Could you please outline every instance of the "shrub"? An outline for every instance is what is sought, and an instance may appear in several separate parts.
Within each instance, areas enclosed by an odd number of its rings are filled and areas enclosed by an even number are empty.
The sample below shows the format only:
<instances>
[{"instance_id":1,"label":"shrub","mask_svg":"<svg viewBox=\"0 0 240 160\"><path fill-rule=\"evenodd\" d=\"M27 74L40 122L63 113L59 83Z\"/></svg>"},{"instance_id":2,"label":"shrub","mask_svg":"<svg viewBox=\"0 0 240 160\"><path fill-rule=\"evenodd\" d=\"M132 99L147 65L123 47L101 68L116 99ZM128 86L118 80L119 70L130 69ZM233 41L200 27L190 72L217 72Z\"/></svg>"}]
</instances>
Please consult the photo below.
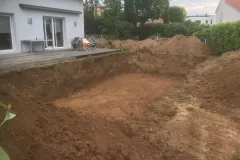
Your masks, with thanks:
<instances>
[{"instance_id":1,"label":"shrub","mask_svg":"<svg viewBox=\"0 0 240 160\"><path fill-rule=\"evenodd\" d=\"M151 35L151 36L156 35L164 37L164 31L166 27L166 24L160 24L162 23L158 24L152 24L151 27L150 31Z\"/></svg>"},{"instance_id":2,"label":"shrub","mask_svg":"<svg viewBox=\"0 0 240 160\"><path fill-rule=\"evenodd\" d=\"M178 23L162 24L152 24L148 25L150 26L149 30L150 35L147 37L157 35L163 37L172 37L179 34L187 36L193 35L195 32L200 31L204 29L209 28L209 25L199 25L198 23L187 21L186 21L182 23Z\"/></svg>"},{"instance_id":3,"label":"shrub","mask_svg":"<svg viewBox=\"0 0 240 160\"><path fill-rule=\"evenodd\" d=\"M209 42L211 39L211 28L209 27L204 27L206 28L201 28L196 32L192 35L194 35L198 37L203 40L204 39L208 40Z\"/></svg>"},{"instance_id":4,"label":"shrub","mask_svg":"<svg viewBox=\"0 0 240 160\"><path fill-rule=\"evenodd\" d=\"M230 23L225 23L217 24L199 31L194 34L200 38L202 38L206 39L211 42L211 44L214 49L216 54L221 54L230 51L239 50L240 48L240 21L236 22Z\"/></svg>"},{"instance_id":5,"label":"shrub","mask_svg":"<svg viewBox=\"0 0 240 160\"><path fill-rule=\"evenodd\" d=\"M117 35L119 39L124 40L122 39L127 39L132 37L133 29L134 28L133 24L130 23L126 21L122 21L118 20L118 22L117 20L114 26L115 30L115 35Z\"/></svg>"},{"instance_id":6,"label":"shrub","mask_svg":"<svg viewBox=\"0 0 240 160\"><path fill-rule=\"evenodd\" d=\"M180 34L182 35L186 35L188 34L187 27L182 23L172 23L170 24L165 24L166 26L164 30L164 37L174 37L172 36Z\"/></svg>"}]
</instances>

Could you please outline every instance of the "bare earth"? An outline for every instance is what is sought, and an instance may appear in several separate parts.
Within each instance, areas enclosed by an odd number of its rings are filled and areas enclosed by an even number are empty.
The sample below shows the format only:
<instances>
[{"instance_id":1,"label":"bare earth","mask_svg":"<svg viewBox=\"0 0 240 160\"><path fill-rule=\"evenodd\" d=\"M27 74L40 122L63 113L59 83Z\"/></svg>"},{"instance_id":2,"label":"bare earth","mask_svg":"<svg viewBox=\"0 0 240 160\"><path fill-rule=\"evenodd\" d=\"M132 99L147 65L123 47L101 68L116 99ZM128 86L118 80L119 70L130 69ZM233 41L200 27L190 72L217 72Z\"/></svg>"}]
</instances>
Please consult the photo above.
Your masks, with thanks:
<instances>
[{"instance_id":1,"label":"bare earth","mask_svg":"<svg viewBox=\"0 0 240 160\"><path fill-rule=\"evenodd\" d=\"M110 45L135 51L135 54L122 54L94 57L62 63L54 65L11 72L0 75L0 101L12 104L12 112L17 114L16 118L6 123L0 130L0 144L9 154L11 160L240 160L240 109L239 104L240 94L240 52L231 52L218 57L209 56L211 49L195 37L176 36L171 39L162 41L147 40L143 41L124 41L106 42ZM4 112L0 111L0 120L4 118Z\"/></svg>"},{"instance_id":2,"label":"bare earth","mask_svg":"<svg viewBox=\"0 0 240 160\"><path fill-rule=\"evenodd\" d=\"M155 76L146 75L142 74L126 74L124 75L120 75L107 80L90 88L77 93L66 99L57 100L56 103L57 106L63 106L70 107L77 111L83 111L88 113L101 115L104 116L108 116L118 118L127 118L133 114L142 114L144 108L148 103L161 96L167 89L173 85L172 81L168 79Z\"/></svg>"},{"instance_id":3,"label":"bare earth","mask_svg":"<svg viewBox=\"0 0 240 160\"><path fill-rule=\"evenodd\" d=\"M123 74L109 79L75 94L68 98L58 100L54 103L60 107L69 107L78 112L83 112L94 115L111 118L133 124L137 122L139 125L143 126L148 131L147 138L151 143L155 143L161 141L168 144L175 150L187 152L181 155L166 155L167 159L189 159L208 160L212 159L221 160L232 159L235 154L237 154L237 150L240 146L240 141L239 124L228 118L219 114L206 111L200 107L200 101L196 98L187 95L176 87L177 81L162 77L142 74ZM147 119L151 122L147 125L145 124ZM134 132L142 132L138 128ZM179 101L180 97L187 100ZM162 103L166 103L165 109L162 104Z\"/></svg>"}]
</instances>

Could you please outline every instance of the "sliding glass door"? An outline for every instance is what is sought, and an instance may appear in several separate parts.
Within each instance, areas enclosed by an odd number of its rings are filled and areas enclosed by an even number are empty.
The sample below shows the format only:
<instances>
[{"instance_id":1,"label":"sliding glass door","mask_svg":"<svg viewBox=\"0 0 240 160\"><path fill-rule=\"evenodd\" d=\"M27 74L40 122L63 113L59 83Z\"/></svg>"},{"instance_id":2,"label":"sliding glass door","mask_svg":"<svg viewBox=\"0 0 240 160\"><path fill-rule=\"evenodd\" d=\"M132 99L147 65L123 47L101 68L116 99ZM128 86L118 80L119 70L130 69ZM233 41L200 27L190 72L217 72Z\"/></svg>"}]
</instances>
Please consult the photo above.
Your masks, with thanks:
<instances>
[{"instance_id":1,"label":"sliding glass door","mask_svg":"<svg viewBox=\"0 0 240 160\"><path fill-rule=\"evenodd\" d=\"M8 50L12 50L13 48L12 41L11 24L10 20L10 16L1 16L0 14L0 51Z\"/></svg>"},{"instance_id":2,"label":"sliding glass door","mask_svg":"<svg viewBox=\"0 0 240 160\"><path fill-rule=\"evenodd\" d=\"M53 49L63 47L64 42L63 39L63 19L57 18L50 18L48 17L43 19L44 23L44 30L45 44L46 48L51 49Z\"/></svg>"}]
</instances>

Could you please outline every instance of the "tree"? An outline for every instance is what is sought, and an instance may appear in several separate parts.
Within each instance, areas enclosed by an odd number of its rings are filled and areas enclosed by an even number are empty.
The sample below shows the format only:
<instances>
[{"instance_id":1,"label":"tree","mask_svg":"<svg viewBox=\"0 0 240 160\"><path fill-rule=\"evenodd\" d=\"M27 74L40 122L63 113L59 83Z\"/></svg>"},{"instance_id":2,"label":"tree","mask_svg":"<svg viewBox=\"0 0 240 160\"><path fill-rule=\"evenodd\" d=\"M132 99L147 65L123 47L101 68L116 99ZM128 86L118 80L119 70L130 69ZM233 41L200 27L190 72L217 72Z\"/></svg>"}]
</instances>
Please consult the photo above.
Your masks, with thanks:
<instances>
[{"instance_id":1,"label":"tree","mask_svg":"<svg viewBox=\"0 0 240 160\"><path fill-rule=\"evenodd\" d=\"M158 19L162 17L163 17L164 13L165 13L166 9L169 5L168 0L125 0L124 8L125 10L125 16L129 22L131 20L132 23L140 22L142 25L149 19Z\"/></svg>"},{"instance_id":2,"label":"tree","mask_svg":"<svg viewBox=\"0 0 240 160\"><path fill-rule=\"evenodd\" d=\"M185 9L185 8L178 6L171 6L170 9L170 22L183 22L186 18L187 13Z\"/></svg>"},{"instance_id":3,"label":"tree","mask_svg":"<svg viewBox=\"0 0 240 160\"><path fill-rule=\"evenodd\" d=\"M105 6L104 15L110 16L118 18L120 17L122 10L122 5L121 0L105 0L104 2Z\"/></svg>"},{"instance_id":4,"label":"tree","mask_svg":"<svg viewBox=\"0 0 240 160\"><path fill-rule=\"evenodd\" d=\"M135 4L134 6L135 0L124 0L124 19L127 21L136 25L137 21L136 23L136 17Z\"/></svg>"},{"instance_id":5,"label":"tree","mask_svg":"<svg viewBox=\"0 0 240 160\"><path fill-rule=\"evenodd\" d=\"M170 5L169 0L166 0L165 4L166 3L165 11L163 15L164 24L165 23L169 23L170 19L169 20L170 16Z\"/></svg>"}]
</instances>

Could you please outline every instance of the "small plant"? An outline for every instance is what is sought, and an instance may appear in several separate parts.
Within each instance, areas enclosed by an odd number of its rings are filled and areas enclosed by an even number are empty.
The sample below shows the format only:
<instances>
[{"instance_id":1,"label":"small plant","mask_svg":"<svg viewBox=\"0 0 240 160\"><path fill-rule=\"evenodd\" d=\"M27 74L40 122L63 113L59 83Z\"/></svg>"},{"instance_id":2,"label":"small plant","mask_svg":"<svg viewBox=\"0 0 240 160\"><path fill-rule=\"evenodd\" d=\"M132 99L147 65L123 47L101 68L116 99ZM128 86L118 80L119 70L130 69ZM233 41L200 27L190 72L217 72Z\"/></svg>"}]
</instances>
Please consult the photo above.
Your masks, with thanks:
<instances>
[{"instance_id":1,"label":"small plant","mask_svg":"<svg viewBox=\"0 0 240 160\"><path fill-rule=\"evenodd\" d=\"M12 119L15 118L16 114L14 114L10 112L11 107L10 103L9 105L6 105L1 102L0 103L0 108L4 108L6 110L6 114L4 120L0 123L0 127L7 121ZM0 149L0 160L10 160L9 156L8 155L1 146Z\"/></svg>"}]
</instances>

